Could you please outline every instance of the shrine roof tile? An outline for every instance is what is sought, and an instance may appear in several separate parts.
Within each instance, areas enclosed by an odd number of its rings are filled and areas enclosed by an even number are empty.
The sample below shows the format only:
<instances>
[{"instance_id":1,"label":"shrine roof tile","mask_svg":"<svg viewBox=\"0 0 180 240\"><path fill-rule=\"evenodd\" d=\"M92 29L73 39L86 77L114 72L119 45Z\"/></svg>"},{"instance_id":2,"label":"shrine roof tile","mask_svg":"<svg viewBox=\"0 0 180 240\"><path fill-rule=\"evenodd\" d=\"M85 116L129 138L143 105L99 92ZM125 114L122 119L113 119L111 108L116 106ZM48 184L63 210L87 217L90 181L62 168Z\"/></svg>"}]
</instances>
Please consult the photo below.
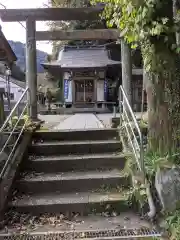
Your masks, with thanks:
<instances>
[{"instance_id":1,"label":"shrine roof tile","mask_svg":"<svg viewBox=\"0 0 180 240\"><path fill-rule=\"evenodd\" d=\"M65 68L94 68L105 67L113 65L119 65L122 63L119 61L115 61L111 59L110 59L107 48L101 47L88 47L90 48L84 47L79 47L81 48L75 47L64 47L59 53L58 60L53 62L45 63L41 64L45 67L51 66Z\"/></svg>"}]
</instances>

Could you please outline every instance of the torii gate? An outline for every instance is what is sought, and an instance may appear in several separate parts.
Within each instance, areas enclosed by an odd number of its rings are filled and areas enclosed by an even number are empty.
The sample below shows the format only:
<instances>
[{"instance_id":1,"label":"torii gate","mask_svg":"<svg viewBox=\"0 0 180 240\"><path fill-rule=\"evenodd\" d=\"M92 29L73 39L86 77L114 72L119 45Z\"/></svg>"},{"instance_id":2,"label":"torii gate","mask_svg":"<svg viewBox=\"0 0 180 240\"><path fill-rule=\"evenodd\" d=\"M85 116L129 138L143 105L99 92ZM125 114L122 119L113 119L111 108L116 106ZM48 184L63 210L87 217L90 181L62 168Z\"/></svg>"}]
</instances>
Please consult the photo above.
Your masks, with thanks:
<instances>
[{"instance_id":1,"label":"torii gate","mask_svg":"<svg viewBox=\"0 0 180 240\"><path fill-rule=\"evenodd\" d=\"M120 36L120 32L116 29L106 29L86 30L64 31L36 31L36 21L66 21L77 20L81 21L88 20L95 20L99 18L99 14L103 11L103 7L92 7L88 8L49 8L27 9L6 9L0 10L0 16L2 21L7 22L26 22L26 81L27 85L30 90L28 97L28 100L30 112L30 116L32 120L37 120L37 77L36 54L36 41L40 41L49 40L53 41L62 40L96 40L100 39L109 40L117 40ZM121 44L122 73L122 84L128 97L131 103L131 85L132 79L131 52L130 48L122 39Z\"/></svg>"}]
</instances>

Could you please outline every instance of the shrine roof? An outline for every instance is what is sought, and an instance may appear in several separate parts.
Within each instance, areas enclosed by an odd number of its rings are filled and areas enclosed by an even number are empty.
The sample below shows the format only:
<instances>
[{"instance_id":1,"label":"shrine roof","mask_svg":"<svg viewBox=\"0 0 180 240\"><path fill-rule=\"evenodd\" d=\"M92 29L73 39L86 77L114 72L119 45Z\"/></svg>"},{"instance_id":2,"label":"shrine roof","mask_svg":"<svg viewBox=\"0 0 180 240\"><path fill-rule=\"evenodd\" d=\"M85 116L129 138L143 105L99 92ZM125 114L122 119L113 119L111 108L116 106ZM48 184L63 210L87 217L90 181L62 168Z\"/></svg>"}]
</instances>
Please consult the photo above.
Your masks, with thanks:
<instances>
[{"instance_id":1,"label":"shrine roof","mask_svg":"<svg viewBox=\"0 0 180 240\"><path fill-rule=\"evenodd\" d=\"M10 45L8 41L5 37L1 29L1 25L0 27L0 61L11 63L17 60L17 58Z\"/></svg>"},{"instance_id":2,"label":"shrine roof","mask_svg":"<svg viewBox=\"0 0 180 240\"><path fill-rule=\"evenodd\" d=\"M58 59L59 60L41 64L46 68L52 67L69 68L67 69L83 68L102 68L107 67L113 65L119 65L122 63L119 61L115 61L109 58L108 50L104 47L95 46L87 47L79 47L65 46L59 53Z\"/></svg>"}]
</instances>

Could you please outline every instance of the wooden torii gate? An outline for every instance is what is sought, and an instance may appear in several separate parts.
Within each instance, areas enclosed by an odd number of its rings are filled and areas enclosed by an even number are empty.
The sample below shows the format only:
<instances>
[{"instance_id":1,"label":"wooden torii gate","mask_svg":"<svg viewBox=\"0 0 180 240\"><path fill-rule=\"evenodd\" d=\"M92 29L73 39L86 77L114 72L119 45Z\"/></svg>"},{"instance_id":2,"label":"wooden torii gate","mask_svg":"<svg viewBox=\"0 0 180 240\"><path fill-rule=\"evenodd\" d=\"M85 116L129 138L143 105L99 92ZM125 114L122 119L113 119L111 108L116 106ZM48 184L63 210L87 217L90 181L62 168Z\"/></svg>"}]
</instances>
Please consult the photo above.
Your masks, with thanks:
<instances>
[{"instance_id":1,"label":"wooden torii gate","mask_svg":"<svg viewBox=\"0 0 180 240\"><path fill-rule=\"evenodd\" d=\"M30 90L28 97L28 101L30 110L30 116L32 120L37 120L37 77L36 54L36 41L40 41L49 40L53 41L62 40L96 40L100 39L109 40L117 40L120 36L120 32L116 29L106 29L86 30L64 31L36 31L36 21L66 21L77 20L81 21L88 20L95 20L99 18L99 14L103 11L103 7L91 7L89 8L49 8L27 9L6 9L0 10L0 16L2 21L7 22L26 22L26 83ZM132 74L131 59L131 51L129 46L122 40L121 42L122 76L122 84L127 94L131 103L131 78Z\"/></svg>"}]
</instances>

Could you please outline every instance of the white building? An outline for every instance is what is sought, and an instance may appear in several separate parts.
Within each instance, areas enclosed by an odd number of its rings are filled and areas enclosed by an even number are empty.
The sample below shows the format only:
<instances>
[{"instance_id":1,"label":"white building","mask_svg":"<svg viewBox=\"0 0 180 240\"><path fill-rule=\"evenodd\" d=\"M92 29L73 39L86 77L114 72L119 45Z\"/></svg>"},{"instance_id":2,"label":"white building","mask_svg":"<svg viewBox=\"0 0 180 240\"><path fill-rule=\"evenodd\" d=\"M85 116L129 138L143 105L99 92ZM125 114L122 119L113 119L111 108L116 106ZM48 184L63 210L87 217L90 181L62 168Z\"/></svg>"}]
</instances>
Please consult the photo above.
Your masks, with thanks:
<instances>
[{"instance_id":1,"label":"white building","mask_svg":"<svg viewBox=\"0 0 180 240\"><path fill-rule=\"evenodd\" d=\"M11 102L17 102L21 96L25 89L26 85L26 83L24 82L19 81L11 77L10 78L10 94ZM5 76L1 75L0 76L0 88L4 88L5 92L6 93L7 93L7 86ZM6 96L6 94L4 95ZM5 98L6 101L6 97ZM25 98L24 100L26 100Z\"/></svg>"}]
</instances>

